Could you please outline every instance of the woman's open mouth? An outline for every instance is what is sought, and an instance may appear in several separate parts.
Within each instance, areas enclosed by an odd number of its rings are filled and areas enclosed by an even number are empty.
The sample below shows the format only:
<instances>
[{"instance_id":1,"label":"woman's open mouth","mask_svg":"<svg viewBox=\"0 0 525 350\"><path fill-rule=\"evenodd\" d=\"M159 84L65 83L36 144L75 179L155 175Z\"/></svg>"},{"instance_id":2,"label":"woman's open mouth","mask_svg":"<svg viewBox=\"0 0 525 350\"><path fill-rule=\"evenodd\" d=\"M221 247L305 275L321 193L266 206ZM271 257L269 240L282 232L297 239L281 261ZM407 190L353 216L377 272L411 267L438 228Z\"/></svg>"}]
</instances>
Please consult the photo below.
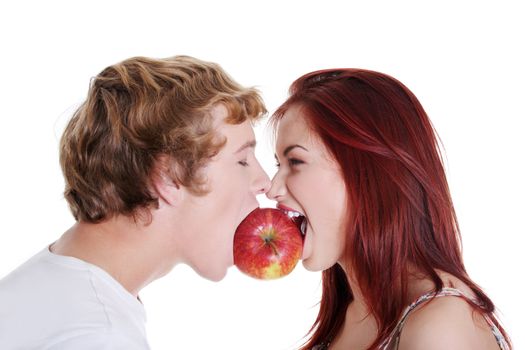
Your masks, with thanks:
<instances>
[{"instance_id":1,"label":"woman's open mouth","mask_svg":"<svg viewBox=\"0 0 525 350\"><path fill-rule=\"evenodd\" d=\"M301 213L290 208L279 205L278 208L282 211L296 224L300 231L303 237L303 240L306 234L307 228L307 220L305 216Z\"/></svg>"}]
</instances>

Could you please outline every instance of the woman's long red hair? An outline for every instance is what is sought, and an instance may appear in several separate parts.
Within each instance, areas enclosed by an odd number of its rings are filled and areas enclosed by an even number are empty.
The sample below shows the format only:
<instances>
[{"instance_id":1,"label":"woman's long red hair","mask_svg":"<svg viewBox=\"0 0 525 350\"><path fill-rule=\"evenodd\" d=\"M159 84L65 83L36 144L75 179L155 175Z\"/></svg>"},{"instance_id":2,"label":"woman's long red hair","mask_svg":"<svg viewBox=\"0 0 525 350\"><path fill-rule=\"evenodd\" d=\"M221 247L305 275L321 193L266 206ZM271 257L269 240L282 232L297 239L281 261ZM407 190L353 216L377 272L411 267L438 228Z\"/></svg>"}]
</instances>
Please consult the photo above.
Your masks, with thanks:
<instances>
[{"instance_id":1,"label":"woman's long red hair","mask_svg":"<svg viewBox=\"0 0 525 350\"><path fill-rule=\"evenodd\" d=\"M443 282L435 271L438 269L454 275L471 288L479 300L479 305L471 304L480 312L489 316L510 342L507 335L493 314L494 305L488 296L468 276L462 260L460 233L445 174L437 138L431 123L423 108L413 93L399 81L385 74L361 69L335 69L313 72L302 76L291 85L289 97L271 118L274 125L292 105L299 105L309 125L319 136L339 164L348 190L348 218L345 255L371 313L378 323L378 336L369 349L376 349L394 329L405 307L412 301L406 296L410 265L416 268L434 281L436 292L443 288ZM318 316L302 349L309 349L314 345L332 339L341 330L347 307L354 298L343 268L337 264L322 274L322 297Z\"/></svg>"}]
</instances>

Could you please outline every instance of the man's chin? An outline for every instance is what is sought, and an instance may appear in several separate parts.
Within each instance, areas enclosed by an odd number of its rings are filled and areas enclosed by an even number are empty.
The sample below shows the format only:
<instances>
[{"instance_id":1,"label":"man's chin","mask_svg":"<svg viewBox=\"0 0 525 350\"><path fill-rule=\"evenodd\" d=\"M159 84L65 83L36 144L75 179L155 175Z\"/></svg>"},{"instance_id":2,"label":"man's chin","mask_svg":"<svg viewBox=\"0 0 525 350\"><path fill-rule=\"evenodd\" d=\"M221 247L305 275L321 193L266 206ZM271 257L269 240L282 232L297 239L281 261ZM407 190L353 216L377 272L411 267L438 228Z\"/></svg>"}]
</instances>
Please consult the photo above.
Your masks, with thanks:
<instances>
[{"instance_id":1,"label":"man's chin","mask_svg":"<svg viewBox=\"0 0 525 350\"><path fill-rule=\"evenodd\" d=\"M227 273L227 268L223 269L217 269L216 267L216 269L208 271L199 271L195 270L200 276L210 281L214 282L218 282L224 279Z\"/></svg>"}]
</instances>

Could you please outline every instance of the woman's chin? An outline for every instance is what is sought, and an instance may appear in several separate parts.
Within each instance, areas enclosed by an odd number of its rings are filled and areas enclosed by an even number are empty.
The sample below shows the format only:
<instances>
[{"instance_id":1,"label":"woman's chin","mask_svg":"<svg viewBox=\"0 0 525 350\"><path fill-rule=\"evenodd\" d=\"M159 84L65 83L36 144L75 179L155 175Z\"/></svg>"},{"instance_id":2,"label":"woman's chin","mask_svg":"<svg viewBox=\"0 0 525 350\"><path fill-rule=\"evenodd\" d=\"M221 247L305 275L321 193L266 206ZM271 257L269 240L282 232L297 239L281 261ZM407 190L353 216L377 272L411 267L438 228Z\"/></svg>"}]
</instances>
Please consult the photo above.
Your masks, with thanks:
<instances>
[{"instance_id":1,"label":"woman's chin","mask_svg":"<svg viewBox=\"0 0 525 350\"><path fill-rule=\"evenodd\" d=\"M303 266L307 271L314 272L318 272L323 270L323 269L318 267L312 260L312 259L307 258L303 260L302 261Z\"/></svg>"},{"instance_id":2,"label":"woman's chin","mask_svg":"<svg viewBox=\"0 0 525 350\"><path fill-rule=\"evenodd\" d=\"M338 262L328 258L326 259L317 259L317 260L311 257L303 259L302 261L303 267L307 270L311 272L318 272L326 270L330 268L335 264Z\"/></svg>"}]
</instances>

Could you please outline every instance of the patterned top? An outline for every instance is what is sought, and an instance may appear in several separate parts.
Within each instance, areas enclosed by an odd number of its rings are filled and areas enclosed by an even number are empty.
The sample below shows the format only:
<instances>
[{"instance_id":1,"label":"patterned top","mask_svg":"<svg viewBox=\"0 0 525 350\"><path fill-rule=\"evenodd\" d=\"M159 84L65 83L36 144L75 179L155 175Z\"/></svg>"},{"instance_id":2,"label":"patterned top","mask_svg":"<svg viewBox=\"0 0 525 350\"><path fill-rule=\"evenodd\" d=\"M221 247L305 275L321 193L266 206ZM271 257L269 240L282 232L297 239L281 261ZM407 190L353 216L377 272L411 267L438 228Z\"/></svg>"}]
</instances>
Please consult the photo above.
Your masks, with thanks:
<instances>
[{"instance_id":1,"label":"patterned top","mask_svg":"<svg viewBox=\"0 0 525 350\"><path fill-rule=\"evenodd\" d=\"M431 293L424 294L406 308L403 313L398 323L388 338L379 346L378 350L396 350L398 349L401 332L409 314L422 303L434 297L434 292L429 292ZM500 349L503 350L510 350L510 347L502 334L491 319L486 314L484 317L490 327L492 332L495 337ZM450 288L444 288L435 295L435 297L452 296L462 297L468 299L477 304L479 304L477 301L467 296L458 289ZM328 350L331 342L325 342L314 346L311 350Z\"/></svg>"}]
</instances>

